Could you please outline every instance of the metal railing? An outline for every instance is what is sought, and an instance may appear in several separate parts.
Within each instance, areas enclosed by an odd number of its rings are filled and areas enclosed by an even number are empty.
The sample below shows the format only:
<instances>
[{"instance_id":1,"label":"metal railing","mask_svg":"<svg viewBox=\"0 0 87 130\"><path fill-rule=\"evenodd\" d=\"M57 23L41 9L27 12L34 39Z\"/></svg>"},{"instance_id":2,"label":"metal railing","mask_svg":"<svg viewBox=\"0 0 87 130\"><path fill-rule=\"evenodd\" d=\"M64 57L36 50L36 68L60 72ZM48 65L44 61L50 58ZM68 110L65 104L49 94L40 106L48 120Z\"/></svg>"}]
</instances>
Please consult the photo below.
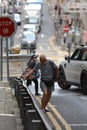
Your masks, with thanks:
<instances>
[{"instance_id":1,"label":"metal railing","mask_svg":"<svg viewBox=\"0 0 87 130\"><path fill-rule=\"evenodd\" d=\"M11 77L20 76L23 71L26 67L27 66L27 62L28 62L31 56L31 54L9 54L8 59L9 64L8 62L9 66L8 65L9 69L8 67L9 73L9 77ZM7 57L5 56L3 56L3 62L2 60L3 64L3 79L7 79Z\"/></svg>"},{"instance_id":2,"label":"metal railing","mask_svg":"<svg viewBox=\"0 0 87 130\"><path fill-rule=\"evenodd\" d=\"M45 113L41 110L39 105L37 101L33 95L32 95L31 91L27 87L23 85L23 82L21 78L17 77L16 79L15 77L15 95L17 99L18 105L20 109L20 113L22 120L22 122L24 126L24 130L30 130L28 129L32 128L32 130L55 130L54 126L53 125L49 119L47 117Z\"/></svg>"}]
</instances>

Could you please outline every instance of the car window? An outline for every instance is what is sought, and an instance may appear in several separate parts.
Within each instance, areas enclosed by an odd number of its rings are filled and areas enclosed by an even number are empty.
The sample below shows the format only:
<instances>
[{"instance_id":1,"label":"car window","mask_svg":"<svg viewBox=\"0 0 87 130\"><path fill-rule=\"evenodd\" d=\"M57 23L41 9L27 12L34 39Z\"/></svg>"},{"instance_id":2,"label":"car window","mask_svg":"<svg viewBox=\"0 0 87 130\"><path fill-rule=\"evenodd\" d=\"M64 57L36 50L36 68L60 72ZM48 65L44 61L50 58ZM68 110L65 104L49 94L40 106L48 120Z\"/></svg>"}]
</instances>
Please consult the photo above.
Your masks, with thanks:
<instances>
[{"instance_id":1,"label":"car window","mask_svg":"<svg viewBox=\"0 0 87 130\"><path fill-rule=\"evenodd\" d=\"M80 51L81 53L80 49L76 49L74 53L72 54L71 59L72 60L80 60Z\"/></svg>"},{"instance_id":2,"label":"car window","mask_svg":"<svg viewBox=\"0 0 87 130\"><path fill-rule=\"evenodd\" d=\"M18 14L14 14L14 18L20 18L20 15Z\"/></svg>"},{"instance_id":3,"label":"car window","mask_svg":"<svg viewBox=\"0 0 87 130\"><path fill-rule=\"evenodd\" d=\"M35 40L35 35L33 34L27 34L22 36L24 37L22 38L25 38L27 40Z\"/></svg>"},{"instance_id":4,"label":"car window","mask_svg":"<svg viewBox=\"0 0 87 130\"><path fill-rule=\"evenodd\" d=\"M83 61L87 61L87 50L85 50L85 52L84 50L81 58Z\"/></svg>"},{"instance_id":5,"label":"car window","mask_svg":"<svg viewBox=\"0 0 87 130\"><path fill-rule=\"evenodd\" d=\"M38 21L38 18L30 18L29 21L31 23L38 23L39 19Z\"/></svg>"},{"instance_id":6,"label":"car window","mask_svg":"<svg viewBox=\"0 0 87 130\"><path fill-rule=\"evenodd\" d=\"M36 24L40 21L39 20L38 18L26 18L25 20L25 24L30 24L28 23Z\"/></svg>"}]
</instances>

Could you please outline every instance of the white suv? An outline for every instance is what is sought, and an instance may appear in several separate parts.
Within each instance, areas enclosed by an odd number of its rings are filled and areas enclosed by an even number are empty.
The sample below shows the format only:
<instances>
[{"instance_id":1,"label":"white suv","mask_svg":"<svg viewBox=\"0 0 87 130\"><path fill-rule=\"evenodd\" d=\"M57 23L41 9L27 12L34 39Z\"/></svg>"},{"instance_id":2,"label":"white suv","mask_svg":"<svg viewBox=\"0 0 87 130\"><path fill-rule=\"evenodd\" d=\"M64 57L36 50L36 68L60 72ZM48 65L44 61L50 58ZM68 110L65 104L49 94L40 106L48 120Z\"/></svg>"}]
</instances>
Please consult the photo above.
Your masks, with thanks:
<instances>
[{"instance_id":1,"label":"white suv","mask_svg":"<svg viewBox=\"0 0 87 130\"><path fill-rule=\"evenodd\" d=\"M77 48L74 52L71 57L69 56L65 56L65 61L62 61L59 65L59 79L58 83L60 87L60 88L65 89L69 89L71 86L72 85L78 86L83 89L83 93L86 94L87 94L87 46L81 46Z\"/></svg>"}]
</instances>

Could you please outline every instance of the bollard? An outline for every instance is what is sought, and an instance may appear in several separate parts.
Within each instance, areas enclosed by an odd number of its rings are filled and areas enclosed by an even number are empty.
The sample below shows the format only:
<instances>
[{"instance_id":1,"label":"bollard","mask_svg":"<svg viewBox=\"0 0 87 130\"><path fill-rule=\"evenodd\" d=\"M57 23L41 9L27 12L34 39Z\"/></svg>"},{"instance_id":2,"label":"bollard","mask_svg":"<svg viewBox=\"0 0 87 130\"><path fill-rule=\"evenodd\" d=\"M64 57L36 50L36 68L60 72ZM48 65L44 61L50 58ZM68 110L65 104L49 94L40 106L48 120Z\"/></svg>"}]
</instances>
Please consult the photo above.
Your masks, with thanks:
<instances>
[{"instance_id":1,"label":"bollard","mask_svg":"<svg viewBox=\"0 0 87 130\"><path fill-rule=\"evenodd\" d=\"M28 130L30 129L34 130L32 129L36 130L40 130L42 129L38 129L37 125L38 126L40 126L41 121L38 115L36 110L34 108L31 110L26 111L24 123L24 130ZM38 125L38 124L39 124L39 125Z\"/></svg>"}]
</instances>

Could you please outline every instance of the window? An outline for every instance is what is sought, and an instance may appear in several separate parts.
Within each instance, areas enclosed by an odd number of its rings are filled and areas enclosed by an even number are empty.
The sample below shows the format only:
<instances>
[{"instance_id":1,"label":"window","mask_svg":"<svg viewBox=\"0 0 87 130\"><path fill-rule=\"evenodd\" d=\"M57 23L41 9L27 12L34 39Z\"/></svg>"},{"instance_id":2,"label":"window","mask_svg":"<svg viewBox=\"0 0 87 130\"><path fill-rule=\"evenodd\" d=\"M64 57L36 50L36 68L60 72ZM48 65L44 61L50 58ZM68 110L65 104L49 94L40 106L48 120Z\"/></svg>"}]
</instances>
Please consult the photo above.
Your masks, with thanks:
<instances>
[{"instance_id":1,"label":"window","mask_svg":"<svg viewBox=\"0 0 87 130\"><path fill-rule=\"evenodd\" d=\"M72 60L79 60L80 56L80 51L81 53L80 49L76 49L76 50L71 57Z\"/></svg>"},{"instance_id":2,"label":"window","mask_svg":"<svg viewBox=\"0 0 87 130\"><path fill-rule=\"evenodd\" d=\"M83 52L82 59L83 61L87 61L87 50Z\"/></svg>"}]
</instances>

